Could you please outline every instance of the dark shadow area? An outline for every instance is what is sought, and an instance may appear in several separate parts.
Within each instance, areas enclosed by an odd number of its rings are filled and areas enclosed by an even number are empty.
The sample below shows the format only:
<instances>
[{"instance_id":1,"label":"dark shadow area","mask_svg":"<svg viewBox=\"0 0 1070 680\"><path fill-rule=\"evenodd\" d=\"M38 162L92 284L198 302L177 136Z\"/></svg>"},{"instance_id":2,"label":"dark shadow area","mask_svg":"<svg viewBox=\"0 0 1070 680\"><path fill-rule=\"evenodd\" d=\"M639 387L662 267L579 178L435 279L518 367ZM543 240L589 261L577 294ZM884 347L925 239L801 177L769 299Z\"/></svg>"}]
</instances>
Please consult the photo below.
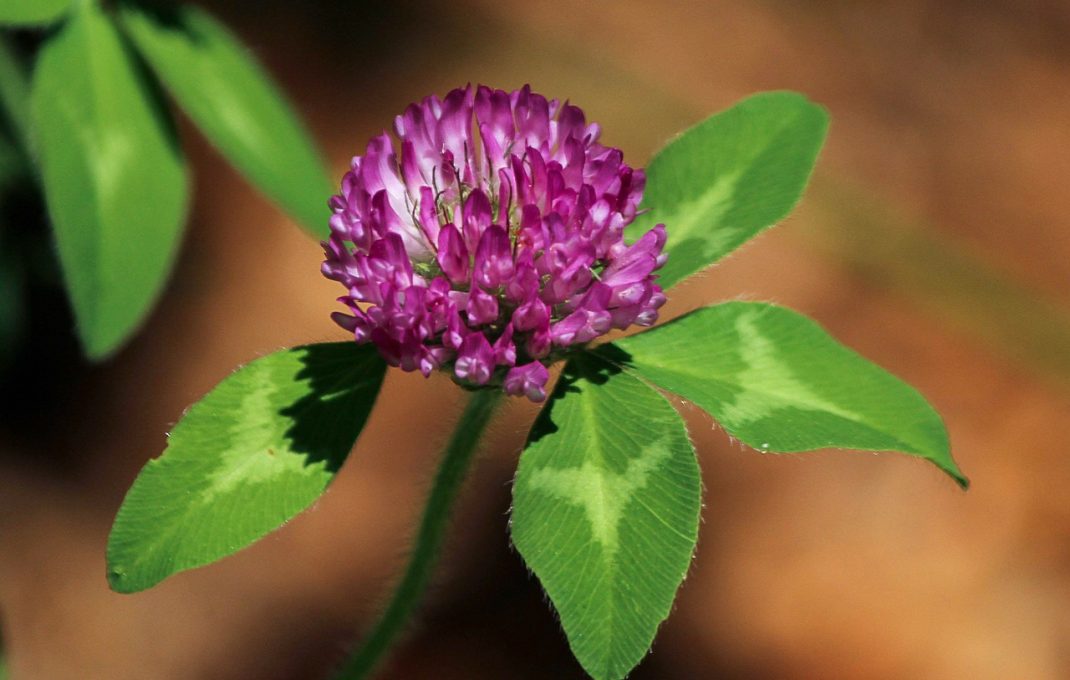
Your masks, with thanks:
<instances>
[{"instance_id":1,"label":"dark shadow area","mask_svg":"<svg viewBox=\"0 0 1070 680\"><path fill-rule=\"evenodd\" d=\"M620 370L624 369L632 364L632 356L626 351L614 343L605 343L596 347L592 352L595 356Z\"/></svg>"},{"instance_id":2,"label":"dark shadow area","mask_svg":"<svg viewBox=\"0 0 1070 680\"><path fill-rule=\"evenodd\" d=\"M615 362L607 359L613 354L605 354L601 349L609 345L600 347L595 351L584 351L571 358L565 365L553 391L532 427L527 444L533 444L546 436L557 432L559 428L553 421L553 409L558 401L570 393L579 393L582 389L578 383L584 382L596 385L605 384L613 376L622 372L623 362ZM618 349L619 354L625 354Z\"/></svg>"},{"instance_id":3,"label":"dark shadow area","mask_svg":"<svg viewBox=\"0 0 1070 680\"><path fill-rule=\"evenodd\" d=\"M403 0L396 2L378 2L374 0L357 0L350 2L323 0L295 3L284 0L266 0L262 2L226 2L212 1L199 4L230 26L240 26L249 32L241 31L254 50L269 52L270 44L257 45L256 36L278 35L278 26L286 26L291 38L315 40L322 52L311 56L321 57L328 52L331 70L357 81L390 74L390 63L412 56L422 56L430 45L452 52L462 49L465 31L456 25L457 14L450 11L443 12L438 3L419 0ZM159 11L165 17L175 13L173 4L162 0L154 0L143 5Z\"/></svg>"},{"instance_id":4,"label":"dark shadow area","mask_svg":"<svg viewBox=\"0 0 1070 680\"><path fill-rule=\"evenodd\" d=\"M63 287L61 274L42 197L26 173L0 189L0 253L5 271L5 294L10 293L4 312L5 341L0 343L0 428L19 439L35 439L41 431L50 432L70 408L78 385L90 371L75 337L73 315ZM50 456L64 457L70 452L55 448Z\"/></svg>"},{"instance_id":5,"label":"dark shadow area","mask_svg":"<svg viewBox=\"0 0 1070 680\"><path fill-rule=\"evenodd\" d=\"M346 459L372 411L387 367L373 344L358 345L352 341L306 345L289 351L300 354L303 367L295 378L309 384L311 392L294 403L279 410L279 415L294 422L285 435L293 452L306 455L306 466L324 462L328 471L337 472Z\"/></svg>"}]
</instances>

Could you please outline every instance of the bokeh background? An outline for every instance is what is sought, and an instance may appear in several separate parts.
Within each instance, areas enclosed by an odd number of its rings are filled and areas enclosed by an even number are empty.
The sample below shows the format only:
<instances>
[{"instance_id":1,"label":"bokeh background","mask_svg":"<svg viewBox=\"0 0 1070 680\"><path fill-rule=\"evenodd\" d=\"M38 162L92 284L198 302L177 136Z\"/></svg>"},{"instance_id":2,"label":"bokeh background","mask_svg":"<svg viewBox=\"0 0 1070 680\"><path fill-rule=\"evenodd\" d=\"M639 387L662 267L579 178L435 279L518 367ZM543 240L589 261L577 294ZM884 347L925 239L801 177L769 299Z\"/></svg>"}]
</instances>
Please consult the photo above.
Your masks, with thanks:
<instances>
[{"instance_id":1,"label":"bokeh background","mask_svg":"<svg viewBox=\"0 0 1070 680\"><path fill-rule=\"evenodd\" d=\"M685 407L705 476L705 511L697 555L672 614L635 679L774 678L1059 679L1070 675L1070 450L1070 5L1061 0L903 0L894 3L660 0L314 2L208 0L201 2L243 36L291 96L338 171L410 101L472 81L513 89L523 84L581 105L636 165L678 130L754 91L783 88L802 91L830 108L833 124L812 187L791 219L677 291L665 317L726 297L773 300L812 315L845 343L919 387L946 418L956 457L975 485L964 494L932 466L902 456L833 452L788 456L760 455L733 442L697 409ZM124 492L184 409L240 363L292 344L342 338L329 320L336 285L319 277L319 247L253 190L183 121L197 184L189 235L170 289L142 335L115 359L89 370L75 370L17 426L0 433L0 635L13 679L322 679L369 625L401 566L431 473L462 399L448 380L391 373L367 429L333 487L316 506L264 541L214 566L177 576L135 597L111 594L103 577L105 536ZM508 543L509 482L533 409L514 402L494 425L463 497L434 586L412 633L380 676L387 679L582 678L543 596Z\"/></svg>"}]
</instances>

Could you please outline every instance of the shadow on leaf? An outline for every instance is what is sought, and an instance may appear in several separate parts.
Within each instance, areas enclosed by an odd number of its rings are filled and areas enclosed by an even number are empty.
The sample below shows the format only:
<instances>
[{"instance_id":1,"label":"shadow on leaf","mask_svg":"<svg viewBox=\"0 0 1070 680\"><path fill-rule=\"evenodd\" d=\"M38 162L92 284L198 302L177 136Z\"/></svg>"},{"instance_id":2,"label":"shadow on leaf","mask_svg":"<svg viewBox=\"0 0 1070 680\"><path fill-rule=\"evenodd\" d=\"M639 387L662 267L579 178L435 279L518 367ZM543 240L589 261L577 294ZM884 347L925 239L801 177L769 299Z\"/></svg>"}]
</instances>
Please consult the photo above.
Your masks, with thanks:
<instances>
[{"instance_id":1,"label":"shadow on leaf","mask_svg":"<svg viewBox=\"0 0 1070 680\"><path fill-rule=\"evenodd\" d=\"M556 404L570 394L578 394L591 387L605 384L615 375L622 372L622 366L628 363L629 355L611 345L604 345L595 352L583 352L567 362L548 402L536 420L529 434L528 446L559 430L553 419L553 411Z\"/></svg>"},{"instance_id":2,"label":"shadow on leaf","mask_svg":"<svg viewBox=\"0 0 1070 680\"><path fill-rule=\"evenodd\" d=\"M306 456L306 467L323 462L329 471L336 472L342 465L369 416L387 367L372 345L359 346L352 342L308 345L290 350L299 354L302 367L293 379L309 384L309 392L289 405L277 410L280 416L293 422L285 434L292 452Z\"/></svg>"}]
</instances>

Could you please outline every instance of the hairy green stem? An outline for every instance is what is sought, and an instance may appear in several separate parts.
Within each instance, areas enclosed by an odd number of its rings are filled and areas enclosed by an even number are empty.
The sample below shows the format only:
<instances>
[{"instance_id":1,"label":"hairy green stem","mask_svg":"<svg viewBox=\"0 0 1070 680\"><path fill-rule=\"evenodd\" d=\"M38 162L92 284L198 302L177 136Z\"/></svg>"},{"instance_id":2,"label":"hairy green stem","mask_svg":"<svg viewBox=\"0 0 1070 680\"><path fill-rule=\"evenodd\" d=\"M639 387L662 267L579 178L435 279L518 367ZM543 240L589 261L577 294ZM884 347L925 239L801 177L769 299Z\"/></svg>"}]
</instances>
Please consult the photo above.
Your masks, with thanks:
<instances>
[{"instance_id":1,"label":"hairy green stem","mask_svg":"<svg viewBox=\"0 0 1070 680\"><path fill-rule=\"evenodd\" d=\"M484 389L473 392L448 444L433 483L428 501L422 516L411 556L403 576L388 606L360 648L348 660L335 680L358 680L368 677L392 646L417 606L432 573L436 557L444 538L451 508L465 477L481 436L491 418L502 394L501 389Z\"/></svg>"}]
</instances>

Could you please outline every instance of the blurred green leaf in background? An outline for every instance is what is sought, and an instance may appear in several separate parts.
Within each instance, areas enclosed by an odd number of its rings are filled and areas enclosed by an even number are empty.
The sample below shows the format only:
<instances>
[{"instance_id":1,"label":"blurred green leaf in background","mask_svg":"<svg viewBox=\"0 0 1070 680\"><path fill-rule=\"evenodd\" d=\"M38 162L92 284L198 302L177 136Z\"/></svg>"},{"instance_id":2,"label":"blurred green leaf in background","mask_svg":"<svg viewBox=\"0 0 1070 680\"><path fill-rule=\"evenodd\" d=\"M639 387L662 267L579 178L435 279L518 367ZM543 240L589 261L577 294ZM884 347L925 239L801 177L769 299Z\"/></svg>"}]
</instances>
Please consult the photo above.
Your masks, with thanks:
<instances>
[{"instance_id":1,"label":"blurred green leaf in background","mask_svg":"<svg viewBox=\"0 0 1070 680\"><path fill-rule=\"evenodd\" d=\"M277 202L317 237L325 233L325 203L334 188L308 135L281 95L248 52L226 28L205 12L193 7L183 7L169 14L156 14L131 6L124 6L121 15L123 24L136 46L167 89L203 132L237 168L268 196Z\"/></svg>"},{"instance_id":2,"label":"blurred green leaf in background","mask_svg":"<svg viewBox=\"0 0 1070 680\"><path fill-rule=\"evenodd\" d=\"M0 25L24 26L45 25L52 23L60 19L72 4L71 0L5 0L0 7Z\"/></svg>"},{"instance_id":3,"label":"blurred green leaf in background","mask_svg":"<svg viewBox=\"0 0 1070 680\"><path fill-rule=\"evenodd\" d=\"M127 4L115 9L92 0L8 0L0 10L0 25L22 30L47 29L43 35L14 43L0 35L0 101L8 139L0 147L0 181L25 175L36 179L46 204L66 288L85 355L94 361L112 355L130 339L153 309L168 280L179 247L189 201L189 177L172 117L160 92L165 88L239 171L316 236L326 232L326 200L333 191L324 164L309 134L256 60L226 28L202 10L186 6L158 14ZM5 337L17 337L18 288L10 285L3 307Z\"/></svg>"},{"instance_id":4,"label":"blurred green leaf in background","mask_svg":"<svg viewBox=\"0 0 1070 680\"><path fill-rule=\"evenodd\" d=\"M98 359L113 352L145 318L163 287L172 266L188 204L188 178L171 119L104 11L90 4L81 5L58 33L44 45L34 74L31 111L46 198L66 282L86 354Z\"/></svg>"}]
</instances>

